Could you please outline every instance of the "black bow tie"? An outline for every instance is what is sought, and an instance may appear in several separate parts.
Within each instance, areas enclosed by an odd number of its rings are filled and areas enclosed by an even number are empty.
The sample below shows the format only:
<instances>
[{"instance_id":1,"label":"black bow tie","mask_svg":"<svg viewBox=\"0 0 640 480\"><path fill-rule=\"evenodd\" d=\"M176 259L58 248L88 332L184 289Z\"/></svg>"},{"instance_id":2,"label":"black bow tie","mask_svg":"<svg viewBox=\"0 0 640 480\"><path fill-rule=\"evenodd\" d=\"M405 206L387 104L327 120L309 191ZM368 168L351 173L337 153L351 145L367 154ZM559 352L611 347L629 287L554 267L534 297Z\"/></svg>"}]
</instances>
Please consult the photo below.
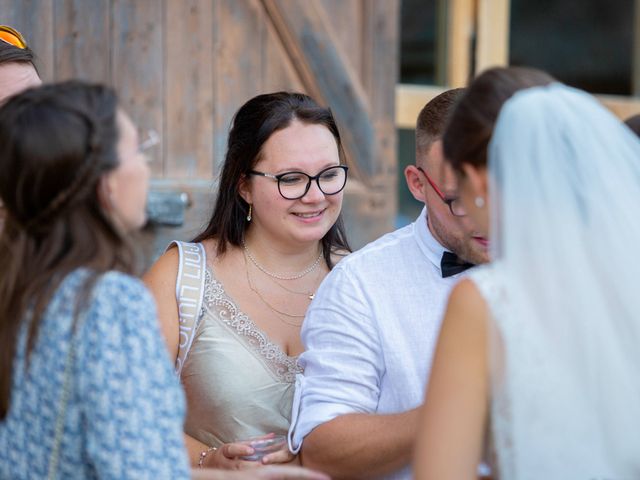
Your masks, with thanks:
<instances>
[{"instance_id":1,"label":"black bow tie","mask_svg":"<svg viewBox=\"0 0 640 480\"><path fill-rule=\"evenodd\" d=\"M462 261L457 255L451 252L444 251L442 256L441 263L441 269L442 277L445 278L462 272L469 268L473 267L474 265L470 263Z\"/></svg>"}]
</instances>

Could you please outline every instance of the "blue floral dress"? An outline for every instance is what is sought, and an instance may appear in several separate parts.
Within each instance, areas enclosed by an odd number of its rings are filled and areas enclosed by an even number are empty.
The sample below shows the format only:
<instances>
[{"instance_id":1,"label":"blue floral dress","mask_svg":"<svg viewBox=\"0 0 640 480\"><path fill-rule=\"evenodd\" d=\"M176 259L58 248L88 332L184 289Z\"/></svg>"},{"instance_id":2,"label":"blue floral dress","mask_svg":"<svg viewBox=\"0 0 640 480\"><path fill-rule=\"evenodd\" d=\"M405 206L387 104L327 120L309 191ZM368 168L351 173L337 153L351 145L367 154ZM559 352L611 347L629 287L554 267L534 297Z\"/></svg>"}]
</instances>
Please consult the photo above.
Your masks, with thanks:
<instances>
[{"instance_id":1,"label":"blue floral dress","mask_svg":"<svg viewBox=\"0 0 640 480\"><path fill-rule=\"evenodd\" d=\"M172 479L189 478L188 460L183 440L184 396L171 366L157 321L154 300L140 281L122 273L110 272L100 277L92 292L88 309L79 326L69 399L64 418L64 427L56 479ZM87 277L87 270L77 270L64 279L46 310L28 366L25 357L27 327L23 324L19 336L14 364L9 414L0 422L0 479L46 478L53 444L56 419L58 415L68 349L70 345L72 319L77 296Z\"/></svg>"}]
</instances>

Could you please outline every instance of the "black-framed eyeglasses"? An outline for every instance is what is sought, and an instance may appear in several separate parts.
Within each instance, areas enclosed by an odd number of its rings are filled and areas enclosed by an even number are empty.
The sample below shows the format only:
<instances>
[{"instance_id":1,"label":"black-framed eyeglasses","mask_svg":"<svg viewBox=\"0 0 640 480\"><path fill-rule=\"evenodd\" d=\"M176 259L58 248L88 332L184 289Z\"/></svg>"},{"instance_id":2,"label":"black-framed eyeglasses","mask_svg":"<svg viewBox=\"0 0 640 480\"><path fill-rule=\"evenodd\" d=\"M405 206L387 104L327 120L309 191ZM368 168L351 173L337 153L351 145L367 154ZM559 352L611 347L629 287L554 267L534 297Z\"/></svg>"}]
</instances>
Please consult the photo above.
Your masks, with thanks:
<instances>
[{"instance_id":1,"label":"black-framed eyeglasses","mask_svg":"<svg viewBox=\"0 0 640 480\"><path fill-rule=\"evenodd\" d=\"M326 195L334 195L343 190L346 184L347 178L348 167L343 165L327 167L314 176L298 171L286 172L276 175L268 173L252 170L247 173L250 175L255 175L269 178L277 182L280 195L284 198L289 200L293 200L301 198L305 196L309 190L312 181L315 181L322 193Z\"/></svg>"},{"instance_id":2,"label":"black-framed eyeglasses","mask_svg":"<svg viewBox=\"0 0 640 480\"><path fill-rule=\"evenodd\" d=\"M449 198L446 197L441 190L437 185L428 175L422 168L418 166L417 168L425 177L430 185L443 202L448 206L452 214L452 215L460 217L468 215L463 206L461 201L459 197Z\"/></svg>"}]
</instances>

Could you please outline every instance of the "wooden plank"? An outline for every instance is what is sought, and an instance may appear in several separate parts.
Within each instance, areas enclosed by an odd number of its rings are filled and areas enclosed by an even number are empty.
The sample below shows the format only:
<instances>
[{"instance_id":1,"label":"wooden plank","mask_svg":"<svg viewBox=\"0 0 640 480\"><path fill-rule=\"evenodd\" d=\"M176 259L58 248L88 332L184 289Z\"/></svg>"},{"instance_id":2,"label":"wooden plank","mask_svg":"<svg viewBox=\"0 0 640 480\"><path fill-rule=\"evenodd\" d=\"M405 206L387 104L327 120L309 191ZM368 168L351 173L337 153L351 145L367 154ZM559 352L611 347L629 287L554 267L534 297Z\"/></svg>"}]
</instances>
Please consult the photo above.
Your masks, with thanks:
<instances>
[{"instance_id":1,"label":"wooden plank","mask_svg":"<svg viewBox=\"0 0 640 480\"><path fill-rule=\"evenodd\" d=\"M415 129L417 118L423 106L436 96L445 91L447 87L398 84L395 89L396 103L396 107L395 124L396 128L409 129Z\"/></svg>"},{"instance_id":2,"label":"wooden plank","mask_svg":"<svg viewBox=\"0 0 640 480\"><path fill-rule=\"evenodd\" d=\"M364 25L365 21L364 10L366 6L371 0L320 0L318 7L323 9L331 20L328 27L333 33L333 37L335 41L340 47L351 66L360 75L362 75L363 61L363 54L367 49L363 50L364 34Z\"/></svg>"},{"instance_id":3,"label":"wooden plank","mask_svg":"<svg viewBox=\"0 0 640 480\"><path fill-rule=\"evenodd\" d=\"M262 91L262 50L260 46L264 24L264 13L257 0L238 1L234 0L217 0L214 4L214 16L217 20L214 40L215 46L214 50L216 79L215 87L214 146L214 155L217 168L222 164L226 150L227 137L233 115L244 102Z\"/></svg>"},{"instance_id":4,"label":"wooden plank","mask_svg":"<svg viewBox=\"0 0 640 480\"><path fill-rule=\"evenodd\" d=\"M53 56L54 41L53 34L53 0L0 0L1 23L14 27L23 34L29 46L34 52L36 56L36 66L41 77L45 81L52 81L55 74Z\"/></svg>"},{"instance_id":5,"label":"wooden plank","mask_svg":"<svg viewBox=\"0 0 640 480\"><path fill-rule=\"evenodd\" d=\"M414 129L417 117L422 107L433 98L446 90L446 88L441 87L400 84L396 87L396 100L397 104L396 117L396 128ZM609 95L596 95L600 102L621 119L623 120L633 115L640 113L640 100L632 97Z\"/></svg>"},{"instance_id":6,"label":"wooden plank","mask_svg":"<svg viewBox=\"0 0 640 480\"><path fill-rule=\"evenodd\" d=\"M213 170L212 160L213 156L213 10L211 2L198 0L166 0L166 18L170 20L170 31L166 32L165 99L165 176L169 178L209 178Z\"/></svg>"},{"instance_id":7,"label":"wooden plank","mask_svg":"<svg viewBox=\"0 0 640 480\"><path fill-rule=\"evenodd\" d=\"M365 40L363 47L362 54L366 68L362 76L370 78L366 92L370 98L370 110L373 118L389 118L393 124L393 116L395 109L395 98L392 92L398 78L397 68L392 67L399 64L399 54L398 49L399 37L400 0L370 0L365 3L362 11L363 19L363 33Z\"/></svg>"},{"instance_id":8,"label":"wooden plank","mask_svg":"<svg viewBox=\"0 0 640 480\"><path fill-rule=\"evenodd\" d=\"M510 0L479 0L478 7L476 57L475 74L479 73L488 68L496 66L504 66L508 65L509 55L509 36L510 4Z\"/></svg>"},{"instance_id":9,"label":"wooden plank","mask_svg":"<svg viewBox=\"0 0 640 480\"><path fill-rule=\"evenodd\" d=\"M263 81L262 86L264 92L285 91L295 91L307 93L282 43L281 39L278 35L273 25L269 22L265 22L265 27L263 30L262 50L263 60L262 65L263 71L262 75Z\"/></svg>"},{"instance_id":10,"label":"wooden plank","mask_svg":"<svg viewBox=\"0 0 640 480\"><path fill-rule=\"evenodd\" d=\"M89 81L104 83L110 83L110 65L109 61L110 41L110 2L102 0L57 0L54 4L53 12L54 20L54 53L53 57L56 80L77 78Z\"/></svg>"},{"instance_id":11,"label":"wooden plank","mask_svg":"<svg viewBox=\"0 0 640 480\"><path fill-rule=\"evenodd\" d=\"M352 166L357 167L363 180L377 170L374 158L374 143L375 131L369 116L369 102L358 77L349 64L344 54L335 43L327 26L328 21L316 2L300 2L296 0L262 0L265 10L281 38L294 65L306 89L313 97L322 102L330 101L330 105L343 134L345 146L353 160Z\"/></svg>"},{"instance_id":12,"label":"wooden plank","mask_svg":"<svg viewBox=\"0 0 640 480\"><path fill-rule=\"evenodd\" d=\"M640 114L640 99L629 97L610 95L596 95L597 98L611 111L622 120L625 120L629 117L636 114Z\"/></svg>"},{"instance_id":13,"label":"wooden plank","mask_svg":"<svg viewBox=\"0 0 640 480\"><path fill-rule=\"evenodd\" d=\"M164 84L163 80L164 66L163 20L164 2L153 0L113 0L113 24L111 46L112 80L119 94L121 104L141 130L154 129L159 133L164 148L155 148L148 152L152 160L151 168L153 176L164 176L163 153L166 149L165 144L163 116Z\"/></svg>"},{"instance_id":14,"label":"wooden plank","mask_svg":"<svg viewBox=\"0 0 640 480\"><path fill-rule=\"evenodd\" d=\"M366 64L370 69L364 74L370 78L370 111L375 133L372 166L369 180L372 198L370 199L371 215L377 216L384 229L389 231L393 226L391 222L395 214L397 194L396 128L394 123L395 105L394 89L397 81L397 69L390 67L398 64L398 57L400 2L396 0L369 0L363 10L367 42L362 55L369 58Z\"/></svg>"},{"instance_id":15,"label":"wooden plank","mask_svg":"<svg viewBox=\"0 0 640 480\"><path fill-rule=\"evenodd\" d=\"M447 84L452 88L464 87L467 83L471 75L471 43L474 26L474 17L473 0L451 0L449 3L447 37Z\"/></svg>"},{"instance_id":16,"label":"wooden plank","mask_svg":"<svg viewBox=\"0 0 640 480\"><path fill-rule=\"evenodd\" d=\"M363 42L361 47L362 63L362 77L366 93L370 100L370 115L374 130L372 167L365 182L352 178L349 187L346 191L343 212L353 246L359 247L393 229L393 222L397 208L397 192L396 129L394 123L395 105L394 90L397 80L400 4L398 0L368 0L362 4L361 14L362 18Z\"/></svg>"}]
</instances>

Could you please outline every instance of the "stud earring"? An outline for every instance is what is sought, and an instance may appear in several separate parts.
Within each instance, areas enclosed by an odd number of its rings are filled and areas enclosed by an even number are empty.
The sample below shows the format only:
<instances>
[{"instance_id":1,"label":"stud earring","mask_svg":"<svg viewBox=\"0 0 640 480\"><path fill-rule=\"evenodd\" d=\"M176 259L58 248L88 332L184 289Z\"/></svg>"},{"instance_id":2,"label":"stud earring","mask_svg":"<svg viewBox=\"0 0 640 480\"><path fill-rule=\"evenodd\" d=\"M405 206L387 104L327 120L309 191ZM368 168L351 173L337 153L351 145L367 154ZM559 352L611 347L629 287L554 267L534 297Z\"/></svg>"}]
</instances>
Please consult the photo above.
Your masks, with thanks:
<instances>
[{"instance_id":1,"label":"stud earring","mask_svg":"<svg viewBox=\"0 0 640 480\"><path fill-rule=\"evenodd\" d=\"M483 197L479 196L476 196L474 200L475 206L478 208L483 208L485 204L485 201Z\"/></svg>"},{"instance_id":2,"label":"stud earring","mask_svg":"<svg viewBox=\"0 0 640 480\"><path fill-rule=\"evenodd\" d=\"M252 218L252 206L253 205L249 204L249 210L246 218L247 222L250 222Z\"/></svg>"}]
</instances>

